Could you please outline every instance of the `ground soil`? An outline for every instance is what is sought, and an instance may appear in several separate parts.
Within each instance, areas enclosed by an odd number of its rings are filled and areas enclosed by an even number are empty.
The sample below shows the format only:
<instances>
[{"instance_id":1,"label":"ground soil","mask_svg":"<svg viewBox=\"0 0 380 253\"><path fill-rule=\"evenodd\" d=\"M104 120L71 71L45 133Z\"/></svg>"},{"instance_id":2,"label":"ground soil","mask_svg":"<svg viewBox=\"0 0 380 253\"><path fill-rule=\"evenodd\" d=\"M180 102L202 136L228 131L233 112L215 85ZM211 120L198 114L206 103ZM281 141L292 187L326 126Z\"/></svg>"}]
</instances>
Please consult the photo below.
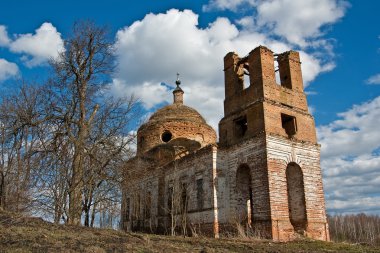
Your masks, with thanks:
<instances>
[{"instance_id":1,"label":"ground soil","mask_svg":"<svg viewBox=\"0 0 380 253\"><path fill-rule=\"evenodd\" d=\"M82 252L91 253L120 252L162 252L166 253L177 252L196 252L200 253L223 252L260 252L275 253L302 252L306 253L313 252L380 252L380 247L376 247L367 245L315 241L303 239L287 243L277 243L267 240L262 240L250 238L226 238L216 239L201 237L181 237L165 236L137 233L129 233L108 229L103 229L89 228L78 226L56 225L38 218L25 217L6 212L0 211L0 253L7 252L11 253L15 252L19 253L24 252Z\"/></svg>"}]
</instances>

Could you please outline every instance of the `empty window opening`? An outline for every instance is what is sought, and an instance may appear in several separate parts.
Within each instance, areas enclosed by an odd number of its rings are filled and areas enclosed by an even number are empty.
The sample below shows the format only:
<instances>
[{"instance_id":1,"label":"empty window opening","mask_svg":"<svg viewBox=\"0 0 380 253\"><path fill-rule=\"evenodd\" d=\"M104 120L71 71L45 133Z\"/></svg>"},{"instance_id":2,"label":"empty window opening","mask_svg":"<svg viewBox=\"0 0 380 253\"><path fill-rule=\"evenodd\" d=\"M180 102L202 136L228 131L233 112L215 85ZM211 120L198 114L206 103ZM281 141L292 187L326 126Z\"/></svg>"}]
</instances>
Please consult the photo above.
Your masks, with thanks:
<instances>
[{"instance_id":1,"label":"empty window opening","mask_svg":"<svg viewBox=\"0 0 380 253\"><path fill-rule=\"evenodd\" d=\"M245 89L249 87L250 85L250 78L249 65L248 63L244 63L243 66L243 89Z\"/></svg>"},{"instance_id":2,"label":"empty window opening","mask_svg":"<svg viewBox=\"0 0 380 253\"><path fill-rule=\"evenodd\" d=\"M277 60L277 58L275 58L276 60L274 61L275 75L276 84L279 85L281 85L281 81L280 77L279 66Z\"/></svg>"},{"instance_id":3,"label":"empty window opening","mask_svg":"<svg viewBox=\"0 0 380 253\"><path fill-rule=\"evenodd\" d=\"M304 184L303 174L301 169L299 165L295 163L289 163L286 170L286 177L287 185L288 201L289 215L290 221L293 226L295 231L299 233L303 234L306 229L307 225L307 220L305 199Z\"/></svg>"},{"instance_id":4,"label":"empty window opening","mask_svg":"<svg viewBox=\"0 0 380 253\"><path fill-rule=\"evenodd\" d=\"M237 206L236 204L237 212L237 217L242 225L247 225L250 227L252 223L254 210L253 209L253 194L251 184L251 177L250 168L246 165L242 165L237 169L236 180L236 194Z\"/></svg>"},{"instance_id":5,"label":"empty window opening","mask_svg":"<svg viewBox=\"0 0 380 253\"><path fill-rule=\"evenodd\" d=\"M203 208L204 198L203 183L203 179L198 179L196 180L197 194L197 208L198 210L202 210Z\"/></svg>"},{"instance_id":6,"label":"empty window opening","mask_svg":"<svg viewBox=\"0 0 380 253\"><path fill-rule=\"evenodd\" d=\"M295 135L297 131L296 117L284 114L281 114L281 117L282 127L285 131L289 137L291 137Z\"/></svg>"},{"instance_id":7,"label":"empty window opening","mask_svg":"<svg viewBox=\"0 0 380 253\"><path fill-rule=\"evenodd\" d=\"M288 62L289 60L285 55L281 54L276 54L275 62L276 70L276 82L282 86L283 87L290 89L292 89L292 83L290 77L290 71L291 73L290 67Z\"/></svg>"},{"instance_id":8,"label":"empty window opening","mask_svg":"<svg viewBox=\"0 0 380 253\"><path fill-rule=\"evenodd\" d=\"M235 123L235 132L237 137L243 137L245 134L248 128L248 125L246 116L244 116L239 118L234 121Z\"/></svg>"},{"instance_id":9,"label":"empty window opening","mask_svg":"<svg viewBox=\"0 0 380 253\"><path fill-rule=\"evenodd\" d=\"M188 198L187 191L187 185L186 183L182 183L181 190L181 200L182 214L186 213L187 211Z\"/></svg>"},{"instance_id":10,"label":"empty window opening","mask_svg":"<svg viewBox=\"0 0 380 253\"><path fill-rule=\"evenodd\" d=\"M169 131L164 131L161 136L162 141L166 143L170 141L172 138L172 133Z\"/></svg>"}]
</instances>

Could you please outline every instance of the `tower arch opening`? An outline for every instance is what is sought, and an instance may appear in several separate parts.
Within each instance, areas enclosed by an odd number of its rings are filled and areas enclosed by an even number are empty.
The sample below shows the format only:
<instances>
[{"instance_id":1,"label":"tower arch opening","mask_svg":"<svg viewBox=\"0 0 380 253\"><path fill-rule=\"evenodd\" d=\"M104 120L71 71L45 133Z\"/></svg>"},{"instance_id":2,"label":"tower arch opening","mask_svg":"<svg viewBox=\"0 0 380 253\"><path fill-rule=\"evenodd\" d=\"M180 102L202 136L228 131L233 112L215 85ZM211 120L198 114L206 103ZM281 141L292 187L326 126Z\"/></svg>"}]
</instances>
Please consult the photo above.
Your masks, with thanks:
<instances>
[{"instance_id":1,"label":"tower arch opening","mask_svg":"<svg viewBox=\"0 0 380 253\"><path fill-rule=\"evenodd\" d=\"M249 165L243 164L238 167L236 174L236 198L237 202L236 204L237 218L240 223L248 225L250 227L252 223L253 211L253 199L251 179L251 175Z\"/></svg>"},{"instance_id":2,"label":"tower arch opening","mask_svg":"<svg viewBox=\"0 0 380 253\"><path fill-rule=\"evenodd\" d=\"M296 232L302 233L306 230L307 224L307 220L305 198L304 183L303 174L301 168L297 163L292 162L287 165L286 172L287 189L289 214L290 221L293 227Z\"/></svg>"}]
</instances>

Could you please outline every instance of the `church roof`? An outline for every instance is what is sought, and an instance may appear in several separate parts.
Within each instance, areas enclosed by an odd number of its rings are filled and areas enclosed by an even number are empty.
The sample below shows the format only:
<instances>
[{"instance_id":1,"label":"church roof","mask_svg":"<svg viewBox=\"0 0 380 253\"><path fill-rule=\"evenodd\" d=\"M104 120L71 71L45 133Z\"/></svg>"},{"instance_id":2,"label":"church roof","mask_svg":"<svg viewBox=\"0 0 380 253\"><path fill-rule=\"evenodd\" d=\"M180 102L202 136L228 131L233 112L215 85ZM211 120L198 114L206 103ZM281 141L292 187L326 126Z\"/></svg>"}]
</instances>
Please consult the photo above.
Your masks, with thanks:
<instances>
[{"instance_id":1,"label":"church roof","mask_svg":"<svg viewBox=\"0 0 380 253\"><path fill-rule=\"evenodd\" d=\"M177 103L178 104L171 104L164 107L155 112L150 118L149 121L160 121L177 120L181 120L197 122L202 124L206 124L206 122L204 118L194 109L186 105Z\"/></svg>"},{"instance_id":2,"label":"church roof","mask_svg":"<svg viewBox=\"0 0 380 253\"><path fill-rule=\"evenodd\" d=\"M200 148L215 142L216 140L216 134L214 129L206 123L205 119L194 109L183 104L183 97L184 91L179 86L181 83L177 75L177 79L176 83L177 87L173 91L173 104L168 105L158 110L151 116L147 122L140 126L137 132L137 153L140 154L157 147L161 147L163 145L170 145L178 147L184 147L187 151L194 150L194 147ZM197 143L197 145L192 145L193 141Z\"/></svg>"}]
</instances>

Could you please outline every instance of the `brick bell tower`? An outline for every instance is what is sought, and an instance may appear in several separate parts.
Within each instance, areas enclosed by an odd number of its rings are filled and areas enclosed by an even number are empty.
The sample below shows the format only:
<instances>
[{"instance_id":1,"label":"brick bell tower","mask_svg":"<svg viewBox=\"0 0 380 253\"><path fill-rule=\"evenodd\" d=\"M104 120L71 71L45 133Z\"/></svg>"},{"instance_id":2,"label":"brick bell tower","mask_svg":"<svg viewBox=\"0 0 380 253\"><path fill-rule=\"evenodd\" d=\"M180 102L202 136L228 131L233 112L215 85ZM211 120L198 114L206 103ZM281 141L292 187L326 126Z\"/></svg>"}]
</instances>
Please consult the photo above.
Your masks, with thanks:
<instances>
[{"instance_id":1,"label":"brick bell tower","mask_svg":"<svg viewBox=\"0 0 380 253\"><path fill-rule=\"evenodd\" d=\"M230 52L224 57L225 87L224 116L219 124L219 147L226 151L231 177L231 205L230 210L238 210L240 204L244 210L249 202L250 210L246 212L250 224L255 231L262 236L280 241L291 240L300 236L304 236L321 240L329 240L328 226L326 220L325 204L320 165L320 146L317 142L314 120L308 109L306 97L304 92L299 53L294 51L290 51L279 54L275 54L266 47L260 46L253 50L245 57L239 57L236 53ZM241 184L243 178L249 178L246 188L249 194L245 194ZM281 83L277 85L275 74L278 70ZM275 70L275 60L279 68Z\"/></svg>"}]
</instances>

